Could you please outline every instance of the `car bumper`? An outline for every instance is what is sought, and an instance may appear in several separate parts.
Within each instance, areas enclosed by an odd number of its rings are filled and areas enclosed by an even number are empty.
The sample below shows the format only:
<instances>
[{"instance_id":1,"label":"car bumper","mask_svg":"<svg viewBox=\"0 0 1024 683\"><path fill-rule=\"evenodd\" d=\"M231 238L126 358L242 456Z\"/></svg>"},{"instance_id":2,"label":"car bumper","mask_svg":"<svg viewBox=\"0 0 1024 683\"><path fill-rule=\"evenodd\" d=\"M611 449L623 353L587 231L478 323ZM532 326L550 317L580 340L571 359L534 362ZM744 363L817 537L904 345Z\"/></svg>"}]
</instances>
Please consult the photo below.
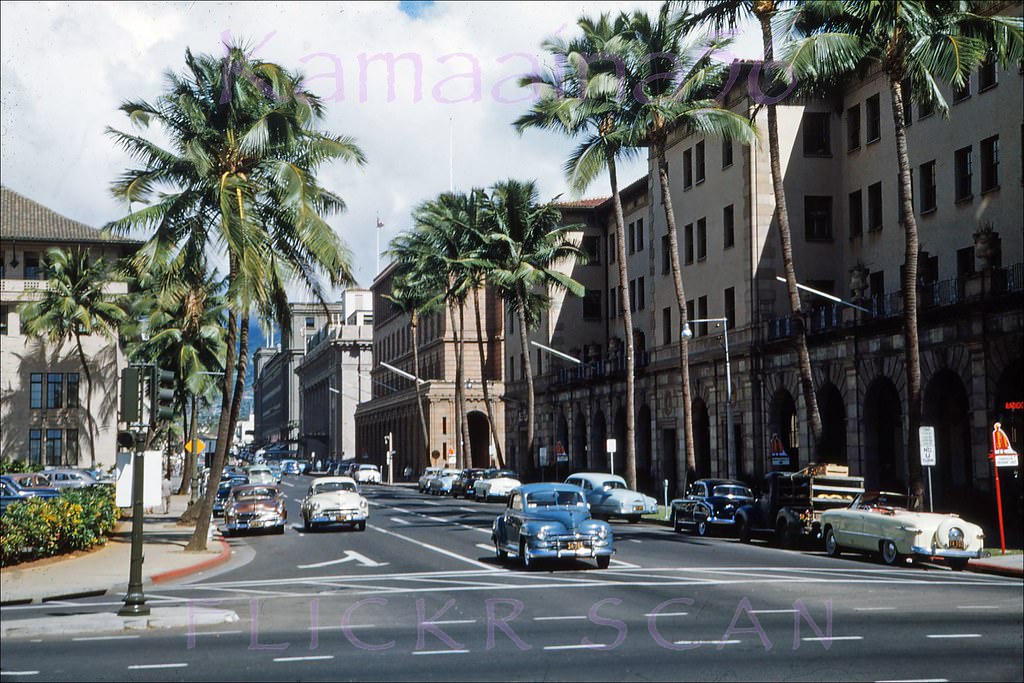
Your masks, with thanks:
<instances>
[{"instance_id":1,"label":"car bumper","mask_svg":"<svg viewBox=\"0 0 1024 683\"><path fill-rule=\"evenodd\" d=\"M309 517L309 522L318 524L341 523L354 523L366 521L368 519L368 515L364 513L356 511L344 511L335 513L325 513Z\"/></svg>"},{"instance_id":2,"label":"car bumper","mask_svg":"<svg viewBox=\"0 0 1024 683\"><path fill-rule=\"evenodd\" d=\"M534 559L556 559L579 558L594 558L600 556L613 556L615 552L614 548L610 546L603 546L581 547L576 549L560 548L542 547L530 546L529 551L530 557Z\"/></svg>"},{"instance_id":3,"label":"car bumper","mask_svg":"<svg viewBox=\"0 0 1024 683\"><path fill-rule=\"evenodd\" d=\"M262 519L225 521L224 528L229 531L249 530L256 529L274 528L285 525L286 521L282 518L260 518Z\"/></svg>"},{"instance_id":4,"label":"car bumper","mask_svg":"<svg viewBox=\"0 0 1024 683\"><path fill-rule=\"evenodd\" d=\"M955 558L956 559L979 559L981 556L981 550L964 550L922 547L918 546L913 546L911 550L913 554L928 557Z\"/></svg>"}]
</instances>

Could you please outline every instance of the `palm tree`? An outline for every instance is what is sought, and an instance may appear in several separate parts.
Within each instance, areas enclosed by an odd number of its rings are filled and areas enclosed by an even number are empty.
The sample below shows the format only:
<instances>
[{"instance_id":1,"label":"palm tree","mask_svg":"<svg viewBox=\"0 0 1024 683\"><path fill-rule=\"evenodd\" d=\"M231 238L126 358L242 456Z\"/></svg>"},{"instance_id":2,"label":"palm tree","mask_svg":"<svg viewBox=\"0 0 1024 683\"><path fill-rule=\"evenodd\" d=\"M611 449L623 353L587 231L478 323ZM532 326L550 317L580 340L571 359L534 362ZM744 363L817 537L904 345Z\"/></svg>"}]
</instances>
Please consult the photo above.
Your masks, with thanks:
<instances>
[{"instance_id":1,"label":"palm tree","mask_svg":"<svg viewBox=\"0 0 1024 683\"><path fill-rule=\"evenodd\" d=\"M228 318L218 445L211 464L211 482L219 480L241 404L248 349L248 321L254 307L282 315L287 306L286 283L295 278L323 302L322 276L334 287L353 283L349 254L323 216L344 210L344 200L317 184L317 171L324 163L338 159L362 165L366 160L351 138L322 133L315 127L325 114L321 101L302 87L303 77L272 63L251 59L240 46L232 46L223 58L186 53L186 74L167 74L168 90L153 103L131 100L120 107L135 125L146 126L156 121L169 141L167 149L139 135L108 129L109 133L140 165L125 172L113 185L114 195L132 205L139 202L145 205L107 227L122 232L137 230L151 234L136 263L143 272L153 263L175 263L194 270L208 250L226 255ZM216 487L207 490L189 550L204 550Z\"/></svg>"},{"instance_id":2,"label":"palm tree","mask_svg":"<svg viewBox=\"0 0 1024 683\"><path fill-rule=\"evenodd\" d=\"M669 183L669 167L666 152L668 133L678 129L708 136L750 143L756 139L756 130L745 117L723 108L712 98L722 85L722 67L711 60L722 44L694 33L687 37L691 18L685 12L674 12L666 1L653 22L645 12L637 11L632 18L632 59L628 61L630 83L635 84L626 121L634 129L637 140L646 146L656 162L668 237L671 268L681 328L687 323L686 299L679 260L677 229ZM676 468L678 489L685 492L689 474L696 469L693 434L687 338L679 333L678 340L682 394L685 449Z\"/></svg>"},{"instance_id":3,"label":"palm tree","mask_svg":"<svg viewBox=\"0 0 1024 683\"><path fill-rule=\"evenodd\" d=\"M884 73L890 92L899 183L899 197L905 241L905 256L902 285L908 406L908 453L917 453L922 408L917 306L919 235L913 208L913 192L904 114L905 100L929 103L946 116L949 108L941 91L942 83L962 87L972 71L990 58L1003 67L1020 63L1024 52L1024 23L1020 17L986 16L972 12L976 4L959 0L893 0L883 3L835 2L808 2L785 14L786 26L798 35L784 54L798 77L831 79L853 74L866 67L877 67ZM920 462L914 457L908 459L911 491L920 501L923 491ZM905 91L903 83L911 83L911 91Z\"/></svg>"},{"instance_id":4,"label":"palm tree","mask_svg":"<svg viewBox=\"0 0 1024 683\"><path fill-rule=\"evenodd\" d=\"M520 133L528 128L555 130L570 138L584 137L563 166L571 187L577 192L584 191L602 171L608 171L614 211L614 230L619 282L619 308L622 314L626 367L625 409L626 429L624 451L626 480L630 487L636 487L635 420L635 361L632 316L628 297L624 221L616 165L617 160L636 156L637 152L630 140L630 132L623 122L625 106L622 95L625 80L617 73L626 58L629 23L628 15L621 14L613 21L606 13L596 21L584 16L577 22L584 35L570 42L555 38L545 41L544 48L563 61L564 70L529 75L520 80L521 86L534 88L540 94L530 111L513 122ZM532 383L528 352L526 358L528 383Z\"/></svg>"},{"instance_id":5,"label":"palm tree","mask_svg":"<svg viewBox=\"0 0 1024 683\"><path fill-rule=\"evenodd\" d=\"M19 313L28 335L43 339L59 347L72 342L86 378L86 408L84 420L89 442L90 467L96 467L95 431L96 421L92 411L93 379L91 367L83 347L83 337L98 335L109 340L116 340L119 326L126 318L124 310L104 289L110 281L110 265L101 259L90 260L88 252L80 247L70 250L55 248L48 250L46 263L47 287L41 299L21 306Z\"/></svg>"},{"instance_id":6,"label":"palm tree","mask_svg":"<svg viewBox=\"0 0 1024 683\"><path fill-rule=\"evenodd\" d=\"M773 97L764 100L767 112L770 163L775 203L775 219L778 229L784 272L792 317L802 396L807 410L807 417L811 432L813 458L820 456L823 430L815 389L805 329L801 315L802 308L793 257L792 240L781 162L776 101ZM695 10L691 20L693 26L710 25L717 29L734 28L745 18L754 17L758 22L761 29L765 65L771 69L774 64L774 47L772 23L784 2L783 0L708 0L700 3L693 3Z\"/></svg>"},{"instance_id":7,"label":"palm tree","mask_svg":"<svg viewBox=\"0 0 1024 683\"><path fill-rule=\"evenodd\" d=\"M527 435L524 452L515 466L527 473L533 466L535 400L532 367L530 361L529 330L536 326L541 308L546 308L550 301L549 291L560 288L582 298L585 292L583 285L555 268L573 258L580 259L584 256L569 234L581 226L561 226L561 212L551 204L539 204L535 182L507 180L495 185L492 189L487 208L487 239L494 246L491 250L494 266L490 276L508 306L517 316L527 384Z\"/></svg>"}]
</instances>

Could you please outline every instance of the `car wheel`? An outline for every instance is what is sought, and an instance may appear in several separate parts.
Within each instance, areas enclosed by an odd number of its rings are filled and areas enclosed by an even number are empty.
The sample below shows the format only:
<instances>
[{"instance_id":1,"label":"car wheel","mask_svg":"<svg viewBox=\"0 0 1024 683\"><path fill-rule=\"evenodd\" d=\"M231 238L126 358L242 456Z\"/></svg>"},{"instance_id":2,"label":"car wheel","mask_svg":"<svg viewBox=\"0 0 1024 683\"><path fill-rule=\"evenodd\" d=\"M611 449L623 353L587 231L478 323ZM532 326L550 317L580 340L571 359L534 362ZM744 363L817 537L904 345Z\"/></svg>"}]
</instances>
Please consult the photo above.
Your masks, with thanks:
<instances>
[{"instance_id":1,"label":"car wheel","mask_svg":"<svg viewBox=\"0 0 1024 683\"><path fill-rule=\"evenodd\" d=\"M278 535L283 535L285 532L285 525L283 524L276 527L275 528L275 533Z\"/></svg>"},{"instance_id":2,"label":"car wheel","mask_svg":"<svg viewBox=\"0 0 1024 683\"><path fill-rule=\"evenodd\" d=\"M899 554L894 541L890 540L885 540L880 543L880 550L882 562L887 565L891 566L896 565L899 559Z\"/></svg>"},{"instance_id":3,"label":"car wheel","mask_svg":"<svg viewBox=\"0 0 1024 683\"><path fill-rule=\"evenodd\" d=\"M312 527L307 516L303 515L303 531L309 533L312 529Z\"/></svg>"},{"instance_id":4,"label":"car wheel","mask_svg":"<svg viewBox=\"0 0 1024 683\"><path fill-rule=\"evenodd\" d=\"M676 532L681 532L682 526L678 517L677 513L673 510L671 517L672 528Z\"/></svg>"},{"instance_id":5,"label":"car wheel","mask_svg":"<svg viewBox=\"0 0 1024 683\"><path fill-rule=\"evenodd\" d=\"M710 529L708 523L706 519L701 519L696 522L695 526L695 530L698 536L706 537L710 534Z\"/></svg>"},{"instance_id":6,"label":"car wheel","mask_svg":"<svg viewBox=\"0 0 1024 683\"><path fill-rule=\"evenodd\" d=\"M496 557L499 561L503 561L507 560L508 554L506 550L502 549L498 542L496 540L494 543Z\"/></svg>"},{"instance_id":7,"label":"car wheel","mask_svg":"<svg viewBox=\"0 0 1024 683\"><path fill-rule=\"evenodd\" d=\"M784 520L779 521L776 531L776 541L779 547L786 549L790 548L793 544L792 532L791 532L789 523Z\"/></svg>"},{"instance_id":8,"label":"car wheel","mask_svg":"<svg viewBox=\"0 0 1024 683\"><path fill-rule=\"evenodd\" d=\"M833 557L839 557L841 554L841 550L834 533L833 529L830 527L826 530L825 539L825 549L828 556Z\"/></svg>"},{"instance_id":9,"label":"car wheel","mask_svg":"<svg viewBox=\"0 0 1024 683\"><path fill-rule=\"evenodd\" d=\"M532 558L530 557L529 550L524 540L521 540L519 546L519 558L524 569L528 570L532 568L533 562Z\"/></svg>"},{"instance_id":10,"label":"car wheel","mask_svg":"<svg viewBox=\"0 0 1024 683\"><path fill-rule=\"evenodd\" d=\"M363 521L359 521L356 525L356 529L359 531L365 531L366 527L366 522L364 519Z\"/></svg>"},{"instance_id":11,"label":"car wheel","mask_svg":"<svg viewBox=\"0 0 1024 683\"><path fill-rule=\"evenodd\" d=\"M597 567L600 569L607 569L610 564L611 557L607 555L596 556Z\"/></svg>"},{"instance_id":12,"label":"car wheel","mask_svg":"<svg viewBox=\"0 0 1024 683\"><path fill-rule=\"evenodd\" d=\"M740 518L737 523L738 529L738 538L741 543L751 543L751 530L749 522L746 518Z\"/></svg>"},{"instance_id":13,"label":"car wheel","mask_svg":"<svg viewBox=\"0 0 1024 683\"><path fill-rule=\"evenodd\" d=\"M967 568L968 562L968 558L949 558L947 561L951 568L955 571L962 571Z\"/></svg>"},{"instance_id":14,"label":"car wheel","mask_svg":"<svg viewBox=\"0 0 1024 683\"><path fill-rule=\"evenodd\" d=\"M628 523L632 524L637 523L641 520L641 516L635 515L631 516L630 515L627 519Z\"/></svg>"}]
</instances>

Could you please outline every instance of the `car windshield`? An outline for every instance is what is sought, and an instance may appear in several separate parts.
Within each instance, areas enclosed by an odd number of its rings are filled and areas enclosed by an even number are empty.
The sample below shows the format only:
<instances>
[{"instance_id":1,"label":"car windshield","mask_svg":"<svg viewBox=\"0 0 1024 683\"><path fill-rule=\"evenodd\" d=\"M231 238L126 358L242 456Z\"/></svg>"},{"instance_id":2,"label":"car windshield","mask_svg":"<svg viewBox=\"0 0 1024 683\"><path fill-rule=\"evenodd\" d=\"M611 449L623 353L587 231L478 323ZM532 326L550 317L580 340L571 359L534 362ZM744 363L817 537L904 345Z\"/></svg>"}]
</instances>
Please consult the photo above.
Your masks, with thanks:
<instances>
[{"instance_id":1,"label":"car windshield","mask_svg":"<svg viewBox=\"0 0 1024 683\"><path fill-rule=\"evenodd\" d=\"M276 496L276 490L268 488L255 488L237 492L236 497L237 500L251 500L265 498L272 498Z\"/></svg>"},{"instance_id":2,"label":"car windshield","mask_svg":"<svg viewBox=\"0 0 1024 683\"><path fill-rule=\"evenodd\" d=\"M313 493L316 494L334 491L348 491L355 492L358 490L353 482L325 482L314 487Z\"/></svg>"},{"instance_id":3,"label":"car windshield","mask_svg":"<svg viewBox=\"0 0 1024 683\"><path fill-rule=\"evenodd\" d=\"M750 489L741 486L733 485L718 485L713 488L712 493L713 496L722 497L745 497L749 498L753 497Z\"/></svg>"},{"instance_id":4,"label":"car windshield","mask_svg":"<svg viewBox=\"0 0 1024 683\"><path fill-rule=\"evenodd\" d=\"M616 480L608 480L603 482L602 486L607 489L627 489L626 483Z\"/></svg>"},{"instance_id":5,"label":"car windshield","mask_svg":"<svg viewBox=\"0 0 1024 683\"><path fill-rule=\"evenodd\" d=\"M894 493L868 492L861 495L854 505L859 509L865 510L896 509L909 509L909 500L906 495Z\"/></svg>"},{"instance_id":6,"label":"car windshield","mask_svg":"<svg viewBox=\"0 0 1024 683\"><path fill-rule=\"evenodd\" d=\"M527 508L558 506L581 506L585 504L581 494L576 491L568 491L559 490L555 491L543 491L530 494L527 498Z\"/></svg>"},{"instance_id":7,"label":"car windshield","mask_svg":"<svg viewBox=\"0 0 1024 683\"><path fill-rule=\"evenodd\" d=\"M502 470L495 470L491 471L486 474L486 478L492 479L495 478L509 478L516 479L516 473L510 470L504 469Z\"/></svg>"}]
</instances>

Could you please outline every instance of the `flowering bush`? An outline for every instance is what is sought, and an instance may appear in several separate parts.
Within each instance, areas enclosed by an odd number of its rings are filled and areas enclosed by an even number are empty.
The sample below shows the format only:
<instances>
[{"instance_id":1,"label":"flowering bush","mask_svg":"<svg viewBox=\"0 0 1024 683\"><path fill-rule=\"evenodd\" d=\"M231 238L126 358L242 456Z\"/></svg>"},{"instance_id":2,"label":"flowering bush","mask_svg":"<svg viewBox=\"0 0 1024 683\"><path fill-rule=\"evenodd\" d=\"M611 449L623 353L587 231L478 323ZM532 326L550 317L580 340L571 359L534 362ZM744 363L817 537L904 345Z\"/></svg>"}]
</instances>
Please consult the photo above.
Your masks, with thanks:
<instances>
[{"instance_id":1,"label":"flowering bush","mask_svg":"<svg viewBox=\"0 0 1024 683\"><path fill-rule=\"evenodd\" d=\"M119 511L115 504L114 489L105 485L65 491L59 497L50 499L32 498L10 504L0 519L0 565L7 566L30 560L86 549L105 542L107 533L113 530L118 520Z\"/></svg>"}]
</instances>

